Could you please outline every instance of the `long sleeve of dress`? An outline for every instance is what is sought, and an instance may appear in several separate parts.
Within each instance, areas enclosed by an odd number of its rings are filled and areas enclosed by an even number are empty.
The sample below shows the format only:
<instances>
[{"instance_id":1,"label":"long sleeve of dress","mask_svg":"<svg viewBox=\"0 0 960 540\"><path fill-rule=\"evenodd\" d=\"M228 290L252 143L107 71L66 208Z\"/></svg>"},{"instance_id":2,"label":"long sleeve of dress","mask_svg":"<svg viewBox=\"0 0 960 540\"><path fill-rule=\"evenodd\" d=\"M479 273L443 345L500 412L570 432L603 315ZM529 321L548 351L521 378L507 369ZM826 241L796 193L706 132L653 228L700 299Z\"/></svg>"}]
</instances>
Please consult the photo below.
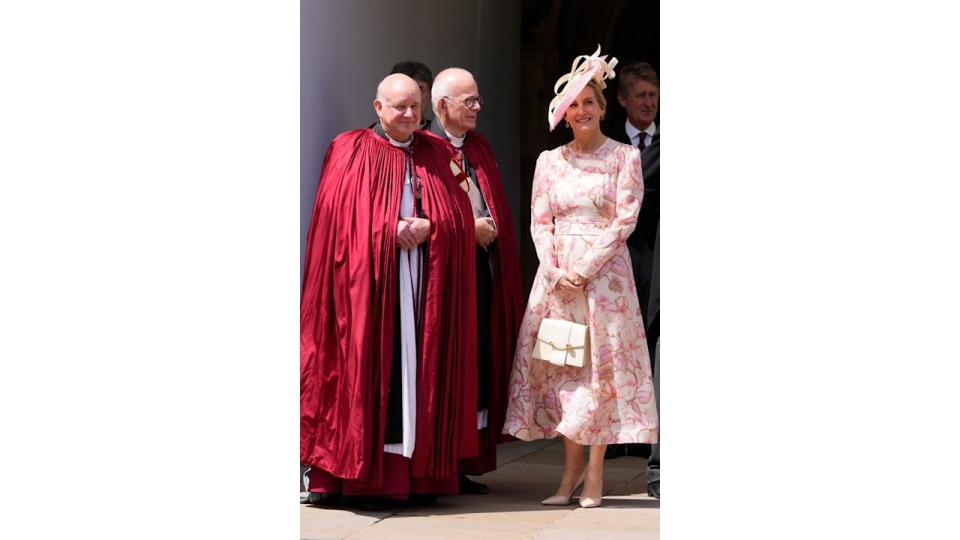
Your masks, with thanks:
<instances>
[{"instance_id":1,"label":"long sleeve of dress","mask_svg":"<svg viewBox=\"0 0 960 540\"><path fill-rule=\"evenodd\" d=\"M621 167L617 178L616 199L616 214L614 220L596 239L590 248L581 258L571 265L572 269L585 278L592 279L617 250L624 245L636 226L643 195L643 184L641 166L641 154L637 148L629 148L624 155L624 162Z\"/></svg>"},{"instance_id":2,"label":"long sleeve of dress","mask_svg":"<svg viewBox=\"0 0 960 540\"><path fill-rule=\"evenodd\" d=\"M549 193L550 182L547 173L548 167L547 163L546 152L542 152L538 158L535 170L532 189L531 216L531 234L540 263L541 270L548 290L552 289L566 273L559 268L554 246L554 217L550 202Z\"/></svg>"}]
</instances>

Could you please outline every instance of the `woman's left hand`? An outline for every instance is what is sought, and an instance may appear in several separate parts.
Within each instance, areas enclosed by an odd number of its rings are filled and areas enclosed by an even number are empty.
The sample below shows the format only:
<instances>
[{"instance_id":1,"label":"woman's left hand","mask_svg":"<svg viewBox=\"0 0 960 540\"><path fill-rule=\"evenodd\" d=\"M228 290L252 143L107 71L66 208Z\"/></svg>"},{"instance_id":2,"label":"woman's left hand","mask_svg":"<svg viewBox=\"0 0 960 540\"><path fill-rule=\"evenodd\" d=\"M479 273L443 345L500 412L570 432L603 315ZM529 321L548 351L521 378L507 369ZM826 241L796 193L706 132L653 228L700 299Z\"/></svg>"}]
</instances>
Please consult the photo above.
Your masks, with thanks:
<instances>
[{"instance_id":1,"label":"woman's left hand","mask_svg":"<svg viewBox=\"0 0 960 540\"><path fill-rule=\"evenodd\" d=\"M573 292L582 288L586 281L587 280L572 270L568 270L566 274L557 282L557 286L561 289L566 291Z\"/></svg>"}]
</instances>

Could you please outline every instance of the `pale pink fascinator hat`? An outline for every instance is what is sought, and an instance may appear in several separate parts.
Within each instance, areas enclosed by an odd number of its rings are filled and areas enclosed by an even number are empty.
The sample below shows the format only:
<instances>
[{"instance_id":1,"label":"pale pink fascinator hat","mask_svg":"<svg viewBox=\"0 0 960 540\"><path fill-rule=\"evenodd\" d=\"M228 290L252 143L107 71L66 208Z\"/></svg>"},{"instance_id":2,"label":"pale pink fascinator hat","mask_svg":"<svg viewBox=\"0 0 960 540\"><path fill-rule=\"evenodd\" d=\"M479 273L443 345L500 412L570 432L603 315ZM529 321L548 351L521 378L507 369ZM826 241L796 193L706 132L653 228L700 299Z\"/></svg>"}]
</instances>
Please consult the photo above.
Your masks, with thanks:
<instances>
[{"instance_id":1,"label":"pale pink fascinator hat","mask_svg":"<svg viewBox=\"0 0 960 540\"><path fill-rule=\"evenodd\" d=\"M548 121L551 132L563 117L566 110L592 78L596 80L602 90L606 88L605 80L615 78L615 73L613 69L618 61L614 57L608 63L605 56L600 56L600 45L592 55L579 55L573 62L571 72L558 79L554 87L555 96L551 102L548 111Z\"/></svg>"}]
</instances>

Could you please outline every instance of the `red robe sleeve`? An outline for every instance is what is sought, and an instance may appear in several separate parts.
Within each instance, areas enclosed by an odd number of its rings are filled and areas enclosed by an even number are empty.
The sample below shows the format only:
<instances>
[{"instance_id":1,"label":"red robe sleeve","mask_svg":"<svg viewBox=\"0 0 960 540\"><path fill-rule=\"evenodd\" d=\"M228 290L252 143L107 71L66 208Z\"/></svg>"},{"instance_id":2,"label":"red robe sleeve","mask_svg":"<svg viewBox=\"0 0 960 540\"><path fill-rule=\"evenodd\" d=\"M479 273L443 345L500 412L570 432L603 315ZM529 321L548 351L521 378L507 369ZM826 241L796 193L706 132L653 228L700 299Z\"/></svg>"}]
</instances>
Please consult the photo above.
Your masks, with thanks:
<instances>
[{"instance_id":1,"label":"red robe sleeve","mask_svg":"<svg viewBox=\"0 0 960 540\"><path fill-rule=\"evenodd\" d=\"M501 433L505 419L509 380L520 324L523 316L525 297L522 286L518 247L512 218L501 175L490 144L482 134L472 130L465 139L463 150L476 171L478 183L491 215L496 224L498 235L495 241L488 249L494 266L493 279L493 298L476 300L491 302L489 327L491 336L490 391L488 398L488 428L483 432L486 438L480 446L487 451L474 460L462 464L475 473L487 472L496 468L495 444L514 438ZM429 131L423 131L441 146L448 167L454 151L449 141ZM457 195L469 205L469 198L458 185Z\"/></svg>"},{"instance_id":2,"label":"red robe sleeve","mask_svg":"<svg viewBox=\"0 0 960 540\"><path fill-rule=\"evenodd\" d=\"M495 161L491 145L483 135L477 132L470 132L465 142L465 152L476 170L479 186L496 225L498 235L490 250L494 266L493 279L494 296L491 300L491 391L487 433L493 443L514 438L501 435L505 418L508 387L519 329L524 310L525 297L522 285L518 246L513 222L500 171Z\"/></svg>"},{"instance_id":3,"label":"red robe sleeve","mask_svg":"<svg viewBox=\"0 0 960 540\"><path fill-rule=\"evenodd\" d=\"M417 438L413 458L413 475L443 478L455 473L458 460L476 455L478 451L476 424L476 366L477 341L475 321L476 311L475 250L475 239L472 208L450 172L448 155L436 142L418 132L415 154L424 189L423 210L433 225L428 250L431 255L427 283L425 308L422 318L423 333L421 368L418 373L418 411Z\"/></svg>"},{"instance_id":4,"label":"red robe sleeve","mask_svg":"<svg viewBox=\"0 0 960 540\"><path fill-rule=\"evenodd\" d=\"M382 447L386 397L389 377L380 377L384 370L388 375L392 358L393 317L396 295L396 226L403 179L403 163L376 145L364 129L338 135L329 148L322 168L311 225L308 233L301 304L301 461L343 478L367 478L374 464L376 444Z\"/></svg>"}]
</instances>

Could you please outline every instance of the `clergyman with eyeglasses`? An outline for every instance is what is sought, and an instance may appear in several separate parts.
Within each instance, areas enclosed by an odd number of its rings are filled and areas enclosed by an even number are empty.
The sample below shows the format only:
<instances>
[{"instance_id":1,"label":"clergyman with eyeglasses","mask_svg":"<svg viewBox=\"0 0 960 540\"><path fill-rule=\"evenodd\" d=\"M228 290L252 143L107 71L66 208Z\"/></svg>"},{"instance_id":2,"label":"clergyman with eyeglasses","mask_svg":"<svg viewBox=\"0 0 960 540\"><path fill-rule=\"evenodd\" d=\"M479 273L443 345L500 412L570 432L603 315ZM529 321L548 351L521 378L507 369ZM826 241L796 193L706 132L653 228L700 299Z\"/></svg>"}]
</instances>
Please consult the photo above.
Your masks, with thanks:
<instances>
[{"instance_id":1,"label":"clergyman with eyeglasses","mask_svg":"<svg viewBox=\"0 0 960 540\"><path fill-rule=\"evenodd\" d=\"M434 118L428 131L450 151L450 167L473 211L476 246L476 284L477 306L476 318L477 344L477 396L476 419L480 445L479 457L459 462L460 493L484 494L489 487L466 477L493 471L497 466L495 445L503 440L502 430L506 414L507 386L523 310L523 297L518 251L511 214L491 144L484 136L476 131L478 116L484 105L476 80L470 72L461 68L447 68L436 75L431 92Z\"/></svg>"}]
</instances>

